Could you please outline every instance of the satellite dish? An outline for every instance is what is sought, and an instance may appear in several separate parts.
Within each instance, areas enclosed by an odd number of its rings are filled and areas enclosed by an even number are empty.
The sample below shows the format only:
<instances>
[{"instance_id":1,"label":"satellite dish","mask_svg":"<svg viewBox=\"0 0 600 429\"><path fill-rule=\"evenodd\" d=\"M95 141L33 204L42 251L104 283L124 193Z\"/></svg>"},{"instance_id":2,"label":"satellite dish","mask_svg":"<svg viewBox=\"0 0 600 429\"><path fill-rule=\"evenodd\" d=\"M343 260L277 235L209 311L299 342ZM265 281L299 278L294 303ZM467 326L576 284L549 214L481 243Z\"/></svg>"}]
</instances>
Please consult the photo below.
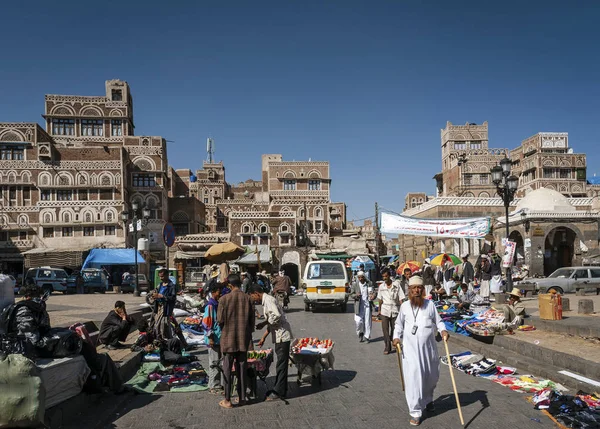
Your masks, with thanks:
<instances>
[{"instance_id":1,"label":"satellite dish","mask_svg":"<svg viewBox=\"0 0 600 429\"><path fill-rule=\"evenodd\" d=\"M569 154L573 154L573 148L569 148L567 152Z\"/></svg>"}]
</instances>

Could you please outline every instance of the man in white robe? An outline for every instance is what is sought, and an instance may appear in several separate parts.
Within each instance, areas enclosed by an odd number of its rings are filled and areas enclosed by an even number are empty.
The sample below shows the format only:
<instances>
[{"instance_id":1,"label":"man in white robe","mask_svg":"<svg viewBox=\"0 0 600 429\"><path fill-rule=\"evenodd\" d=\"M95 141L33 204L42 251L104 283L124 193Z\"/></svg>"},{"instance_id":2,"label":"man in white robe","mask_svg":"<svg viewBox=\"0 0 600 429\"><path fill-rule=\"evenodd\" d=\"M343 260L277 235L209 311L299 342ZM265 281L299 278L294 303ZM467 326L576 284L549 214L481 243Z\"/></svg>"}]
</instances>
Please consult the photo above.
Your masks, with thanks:
<instances>
[{"instance_id":1,"label":"man in white robe","mask_svg":"<svg viewBox=\"0 0 600 429\"><path fill-rule=\"evenodd\" d=\"M424 298L424 291L423 280L417 276L412 276L409 282L408 300L402 304L396 321L393 339L394 348L398 344L402 343L402 359L405 384L405 393L411 419L409 423L414 426L420 425L423 411L434 412L433 394L439 378L439 357L435 340L436 330L440 332L445 342L449 336L444 324L436 310L433 302Z\"/></svg>"},{"instance_id":2,"label":"man in white robe","mask_svg":"<svg viewBox=\"0 0 600 429\"><path fill-rule=\"evenodd\" d=\"M374 297L374 292L372 284L366 277L364 271L358 271L356 280L353 285L352 289L351 298L354 299L355 319L356 330L360 343L366 340L367 344L370 340L371 329L372 325L371 308Z\"/></svg>"}]
</instances>

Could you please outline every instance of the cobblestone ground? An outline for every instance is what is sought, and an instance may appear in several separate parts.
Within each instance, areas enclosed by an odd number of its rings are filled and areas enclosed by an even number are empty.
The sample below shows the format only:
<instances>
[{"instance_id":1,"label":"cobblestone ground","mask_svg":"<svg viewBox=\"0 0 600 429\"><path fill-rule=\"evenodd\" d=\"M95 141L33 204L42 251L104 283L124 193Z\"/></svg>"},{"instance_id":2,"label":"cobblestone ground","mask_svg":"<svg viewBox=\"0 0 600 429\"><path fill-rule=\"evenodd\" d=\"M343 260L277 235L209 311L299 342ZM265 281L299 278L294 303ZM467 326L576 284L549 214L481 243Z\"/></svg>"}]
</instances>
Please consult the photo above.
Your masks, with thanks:
<instances>
[{"instance_id":1,"label":"cobblestone ground","mask_svg":"<svg viewBox=\"0 0 600 429\"><path fill-rule=\"evenodd\" d=\"M358 342L353 326L353 314L336 311L309 313L302 311L302 297L294 297L288 316L296 337L311 336L335 340L335 370L323 373L322 387L307 382L297 387L295 367L290 369L290 386L288 402L259 402L230 410L223 410L217 405L220 398L207 392L191 393L169 393L158 395L127 394L115 396L110 395L102 396L79 414L67 428L186 428L225 427L252 428L272 427L285 428L389 428L408 427L409 416L399 380L396 354L384 356L380 324L373 323L373 341L369 344ZM524 427L553 427L553 423L526 401L526 396L486 380L455 372L460 398L467 427L493 429ZM448 368L442 365L440 381L435 393L436 413L423 421L422 428L459 428L460 424L453 394ZM264 384L258 382L261 398L266 390ZM204 352L199 357L206 367L208 358ZM274 380L273 375L266 380L270 388ZM464 351L459 348L451 347L451 351Z\"/></svg>"}]
</instances>

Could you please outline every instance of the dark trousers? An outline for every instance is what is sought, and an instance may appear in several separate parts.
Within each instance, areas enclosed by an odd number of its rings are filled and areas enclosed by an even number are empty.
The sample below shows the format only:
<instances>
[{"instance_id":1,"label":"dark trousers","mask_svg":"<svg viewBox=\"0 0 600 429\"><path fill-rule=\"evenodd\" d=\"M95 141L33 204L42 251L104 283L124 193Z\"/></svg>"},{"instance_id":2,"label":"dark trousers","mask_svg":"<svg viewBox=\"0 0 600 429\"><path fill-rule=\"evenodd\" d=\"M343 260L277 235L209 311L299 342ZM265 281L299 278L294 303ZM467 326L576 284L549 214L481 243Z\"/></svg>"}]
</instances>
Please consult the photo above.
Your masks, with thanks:
<instances>
[{"instance_id":1,"label":"dark trousers","mask_svg":"<svg viewBox=\"0 0 600 429\"><path fill-rule=\"evenodd\" d=\"M288 362L290 350L290 341L285 341L287 342L276 343L274 348L277 360L276 365L276 377L275 381L274 390L280 397L287 397L287 389L288 369L289 367Z\"/></svg>"},{"instance_id":2,"label":"dark trousers","mask_svg":"<svg viewBox=\"0 0 600 429\"><path fill-rule=\"evenodd\" d=\"M383 334L384 344L384 348L388 351L392 351L392 338L396 321L396 317L389 317L381 315L381 322Z\"/></svg>"},{"instance_id":3,"label":"dark trousers","mask_svg":"<svg viewBox=\"0 0 600 429\"><path fill-rule=\"evenodd\" d=\"M104 333L104 334L100 340L101 343L107 345L117 346L120 342L124 342L127 338L129 334L131 327L131 323L127 322L123 327L119 326L115 326L109 331Z\"/></svg>"},{"instance_id":4,"label":"dark trousers","mask_svg":"<svg viewBox=\"0 0 600 429\"><path fill-rule=\"evenodd\" d=\"M231 399L232 383L232 366L235 365L235 374L237 378L237 390L239 401L246 401L246 386L247 364L246 360L247 358L247 351L242 352L224 353L223 362L223 369L225 380L225 400L230 401Z\"/></svg>"}]
</instances>

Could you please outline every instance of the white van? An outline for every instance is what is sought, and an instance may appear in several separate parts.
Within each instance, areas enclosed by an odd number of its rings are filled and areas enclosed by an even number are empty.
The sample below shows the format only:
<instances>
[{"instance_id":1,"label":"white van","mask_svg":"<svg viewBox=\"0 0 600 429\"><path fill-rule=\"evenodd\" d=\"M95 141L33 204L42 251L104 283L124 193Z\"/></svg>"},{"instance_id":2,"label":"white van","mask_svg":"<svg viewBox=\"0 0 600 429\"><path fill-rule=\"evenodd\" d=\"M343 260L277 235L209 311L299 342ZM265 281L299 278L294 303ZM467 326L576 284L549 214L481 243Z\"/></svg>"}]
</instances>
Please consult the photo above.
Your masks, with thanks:
<instances>
[{"instance_id":1,"label":"white van","mask_svg":"<svg viewBox=\"0 0 600 429\"><path fill-rule=\"evenodd\" d=\"M305 312L320 306L336 306L340 308L342 312L346 311L347 303L350 289L348 272L344 263L340 261L323 260L311 261L307 263L302 281L302 285L306 292L304 293Z\"/></svg>"}]
</instances>

